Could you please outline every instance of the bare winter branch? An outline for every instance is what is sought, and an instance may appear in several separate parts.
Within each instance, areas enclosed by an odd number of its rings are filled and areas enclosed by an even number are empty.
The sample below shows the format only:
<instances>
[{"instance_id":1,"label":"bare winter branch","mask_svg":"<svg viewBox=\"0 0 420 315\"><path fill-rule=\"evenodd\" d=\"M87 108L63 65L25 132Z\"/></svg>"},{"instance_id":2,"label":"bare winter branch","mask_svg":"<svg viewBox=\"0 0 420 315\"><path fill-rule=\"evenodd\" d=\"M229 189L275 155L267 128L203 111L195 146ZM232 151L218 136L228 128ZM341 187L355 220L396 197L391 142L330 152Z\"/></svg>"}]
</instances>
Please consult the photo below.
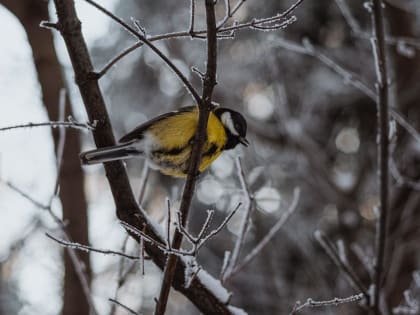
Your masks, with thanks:
<instances>
[{"instance_id":1,"label":"bare winter branch","mask_svg":"<svg viewBox=\"0 0 420 315\"><path fill-rule=\"evenodd\" d=\"M307 307L319 307L338 306L342 304L355 302L359 301L364 298L364 294L360 292L360 294L349 296L351 297L342 298L338 298L338 297L328 300L321 301L317 301L311 298L308 298L305 303L301 304L298 300L295 305L290 315L294 315L295 314L301 310Z\"/></svg>"}]
</instances>

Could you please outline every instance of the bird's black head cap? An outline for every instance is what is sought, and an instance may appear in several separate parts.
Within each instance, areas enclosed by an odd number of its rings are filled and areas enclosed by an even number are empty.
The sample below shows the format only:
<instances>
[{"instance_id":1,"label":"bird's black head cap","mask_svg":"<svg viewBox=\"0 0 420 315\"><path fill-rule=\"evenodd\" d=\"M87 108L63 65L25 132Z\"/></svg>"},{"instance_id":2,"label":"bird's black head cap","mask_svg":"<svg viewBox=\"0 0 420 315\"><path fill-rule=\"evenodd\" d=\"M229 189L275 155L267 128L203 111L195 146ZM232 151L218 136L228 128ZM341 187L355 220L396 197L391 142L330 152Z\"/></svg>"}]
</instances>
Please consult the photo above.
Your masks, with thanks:
<instances>
[{"instance_id":1,"label":"bird's black head cap","mask_svg":"<svg viewBox=\"0 0 420 315\"><path fill-rule=\"evenodd\" d=\"M223 124L227 134L227 142L224 148L225 150L232 149L241 142L244 146L248 146L249 144L248 140L246 139L247 125L246 121L242 114L236 111L223 107L219 107L214 110L215 115L219 118L222 123Z\"/></svg>"}]
</instances>

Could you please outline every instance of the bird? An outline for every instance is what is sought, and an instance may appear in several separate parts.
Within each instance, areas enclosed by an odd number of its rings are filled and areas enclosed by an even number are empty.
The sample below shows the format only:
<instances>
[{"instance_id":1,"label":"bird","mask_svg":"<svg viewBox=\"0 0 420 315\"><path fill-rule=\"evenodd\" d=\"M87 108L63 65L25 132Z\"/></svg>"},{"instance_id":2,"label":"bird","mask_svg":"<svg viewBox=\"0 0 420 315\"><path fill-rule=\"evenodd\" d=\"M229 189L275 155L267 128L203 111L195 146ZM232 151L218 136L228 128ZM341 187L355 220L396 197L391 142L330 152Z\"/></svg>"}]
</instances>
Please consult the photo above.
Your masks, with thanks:
<instances>
[{"instance_id":1,"label":"bird","mask_svg":"<svg viewBox=\"0 0 420 315\"><path fill-rule=\"evenodd\" d=\"M197 106L186 106L174 111L160 115L140 125L122 137L116 145L83 152L80 155L81 163L87 165L140 157L144 157L152 169L158 169L161 173L174 177L186 177L188 173L189 159L191 154L198 122L199 111ZM201 162L199 166L199 173L205 171L214 160L224 151L233 149L239 144L248 146L250 142L246 139L247 123L242 114L226 107L215 107L209 114L206 139L203 145Z\"/></svg>"}]
</instances>

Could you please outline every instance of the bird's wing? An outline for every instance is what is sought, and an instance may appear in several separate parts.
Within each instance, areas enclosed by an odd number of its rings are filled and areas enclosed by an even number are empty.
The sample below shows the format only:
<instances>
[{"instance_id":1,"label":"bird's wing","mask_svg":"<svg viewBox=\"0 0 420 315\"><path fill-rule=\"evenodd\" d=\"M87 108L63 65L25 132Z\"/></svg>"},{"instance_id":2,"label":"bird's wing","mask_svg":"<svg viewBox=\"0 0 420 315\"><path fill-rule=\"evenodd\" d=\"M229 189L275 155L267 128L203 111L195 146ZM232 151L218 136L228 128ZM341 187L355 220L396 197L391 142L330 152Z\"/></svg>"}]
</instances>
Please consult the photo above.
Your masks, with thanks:
<instances>
[{"instance_id":1,"label":"bird's wing","mask_svg":"<svg viewBox=\"0 0 420 315\"><path fill-rule=\"evenodd\" d=\"M197 106L187 106L185 107L181 107L180 109L160 115L138 126L130 132L123 136L118 142L123 143L128 142L133 140L142 139L144 132L148 130L152 125L158 124L164 120L170 118L175 117L181 114L190 112L193 113L197 111ZM170 121L167 121L168 125L170 125Z\"/></svg>"}]
</instances>

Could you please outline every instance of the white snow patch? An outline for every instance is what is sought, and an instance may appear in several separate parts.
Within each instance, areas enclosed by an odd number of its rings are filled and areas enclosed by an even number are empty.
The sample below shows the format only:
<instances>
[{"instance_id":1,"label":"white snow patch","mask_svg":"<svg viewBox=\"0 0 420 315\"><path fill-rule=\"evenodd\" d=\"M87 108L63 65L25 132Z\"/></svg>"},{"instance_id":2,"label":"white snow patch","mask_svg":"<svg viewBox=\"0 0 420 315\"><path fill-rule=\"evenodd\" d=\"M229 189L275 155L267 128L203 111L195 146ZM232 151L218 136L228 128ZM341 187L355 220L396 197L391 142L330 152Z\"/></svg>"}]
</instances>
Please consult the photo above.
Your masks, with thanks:
<instances>
[{"instance_id":1,"label":"white snow patch","mask_svg":"<svg viewBox=\"0 0 420 315\"><path fill-rule=\"evenodd\" d=\"M221 283L220 280L217 279L212 276L207 272L206 271L201 269L198 273L197 276L204 286L212 292L220 302L225 303L227 303L231 295L227 290Z\"/></svg>"},{"instance_id":2,"label":"white snow patch","mask_svg":"<svg viewBox=\"0 0 420 315\"><path fill-rule=\"evenodd\" d=\"M242 309L232 306L231 307L229 304L228 309L232 314L237 315L248 315L248 313L247 313Z\"/></svg>"}]
</instances>

